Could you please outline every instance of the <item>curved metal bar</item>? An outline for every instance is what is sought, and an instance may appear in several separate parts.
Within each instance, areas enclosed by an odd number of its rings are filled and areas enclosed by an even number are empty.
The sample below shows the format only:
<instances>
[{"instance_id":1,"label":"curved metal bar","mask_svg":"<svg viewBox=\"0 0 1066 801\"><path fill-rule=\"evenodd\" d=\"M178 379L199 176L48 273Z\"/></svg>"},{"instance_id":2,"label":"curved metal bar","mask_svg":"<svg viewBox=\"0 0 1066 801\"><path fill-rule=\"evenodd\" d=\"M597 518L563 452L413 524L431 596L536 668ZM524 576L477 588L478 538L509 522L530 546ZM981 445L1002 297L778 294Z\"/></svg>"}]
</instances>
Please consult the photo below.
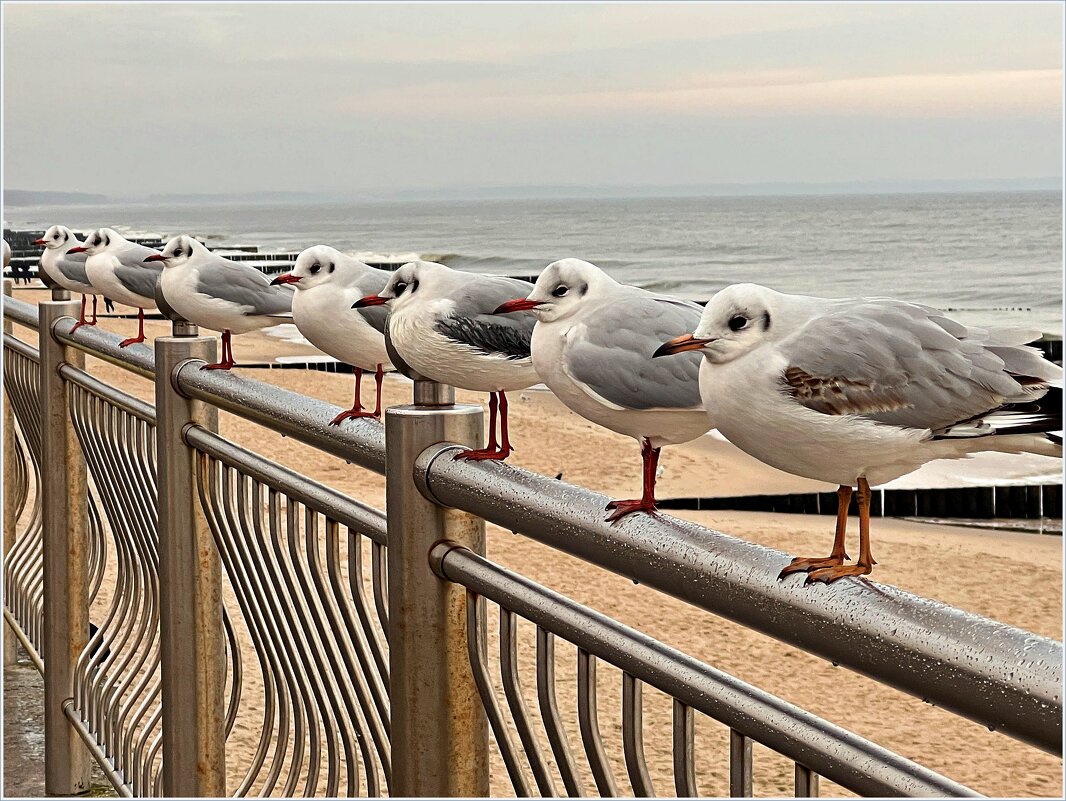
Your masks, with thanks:
<instances>
[{"instance_id":1,"label":"curved metal bar","mask_svg":"<svg viewBox=\"0 0 1066 801\"><path fill-rule=\"evenodd\" d=\"M667 516L631 515L615 525L604 520L605 497L510 465L450 458L457 445L440 444L429 448L415 460L416 483L430 500L477 514L507 530L522 532L539 541L786 642L1058 755L1063 751L1063 644L885 585L857 579L806 587L802 579L779 581L780 570L791 561L789 555Z\"/></svg>"},{"instance_id":2,"label":"curved metal bar","mask_svg":"<svg viewBox=\"0 0 1066 801\"><path fill-rule=\"evenodd\" d=\"M587 797L578 773L575 760L559 714L555 685L555 658L554 635L545 628L537 626L537 683L538 701L547 736L553 752L554 758L567 793L571 797Z\"/></svg>"},{"instance_id":3,"label":"curved metal bar","mask_svg":"<svg viewBox=\"0 0 1066 801\"><path fill-rule=\"evenodd\" d=\"M829 779L859 794L878 796L977 796L972 790L703 663L645 635L451 543L439 543L429 558L439 575L509 609L575 644L579 650L579 703L589 704L594 679L590 669L594 655L774 750L804 764ZM592 716L588 710L586 727L591 731Z\"/></svg>"},{"instance_id":4,"label":"curved metal bar","mask_svg":"<svg viewBox=\"0 0 1066 801\"><path fill-rule=\"evenodd\" d=\"M622 701L622 719L623 749L627 770L635 797L656 797L646 762L643 739L642 683L629 673L623 672Z\"/></svg>"},{"instance_id":5,"label":"curved metal bar","mask_svg":"<svg viewBox=\"0 0 1066 801\"><path fill-rule=\"evenodd\" d=\"M4 317L16 323L35 330L39 329L39 313L36 305L15 299L9 296L4 296L2 301Z\"/></svg>"},{"instance_id":6,"label":"curved metal bar","mask_svg":"<svg viewBox=\"0 0 1066 801\"><path fill-rule=\"evenodd\" d=\"M475 682L491 727L517 797L530 797L532 793L520 764L516 749L506 728L501 711L494 692L487 667L487 652L485 610L485 600L469 590L466 595L467 639L467 651Z\"/></svg>"},{"instance_id":7,"label":"curved metal bar","mask_svg":"<svg viewBox=\"0 0 1066 801\"><path fill-rule=\"evenodd\" d=\"M698 791L695 772L695 753L694 712L692 708L675 698L673 702L672 749L675 792L678 798L694 798L698 796Z\"/></svg>"},{"instance_id":8,"label":"curved metal bar","mask_svg":"<svg viewBox=\"0 0 1066 801\"><path fill-rule=\"evenodd\" d=\"M577 693L579 729L587 760L599 793L603 797L615 797L619 794L613 774L607 760L598 723L597 707L596 658L590 652L579 646L577 652Z\"/></svg>"},{"instance_id":9,"label":"curved metal bar","mask_svg":"<svg viewBox=\"0 0 1066 801\"><path fill-rule=\"evenodd\" d=\"M500 607L500 645L501 675L505 696L526 757L541 796L548 797L557 796L544 755L534 734L530 721L530 717L523 698L520 684L517 645L517 617L508 610Z\"/></svg>"}]
</instances>

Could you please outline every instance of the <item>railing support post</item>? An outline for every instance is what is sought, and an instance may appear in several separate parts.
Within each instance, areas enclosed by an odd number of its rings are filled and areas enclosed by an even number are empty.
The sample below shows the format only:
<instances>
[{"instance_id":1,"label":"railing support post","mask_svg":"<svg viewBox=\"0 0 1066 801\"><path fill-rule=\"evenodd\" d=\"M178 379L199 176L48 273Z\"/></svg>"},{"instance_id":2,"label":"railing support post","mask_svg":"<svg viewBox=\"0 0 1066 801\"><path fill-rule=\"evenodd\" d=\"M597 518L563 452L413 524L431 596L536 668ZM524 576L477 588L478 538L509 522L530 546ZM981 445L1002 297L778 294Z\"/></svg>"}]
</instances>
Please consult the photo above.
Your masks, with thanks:
<instances>
[{"instance_id":1,"label":"railing support post","mask_svg":"<svg viewBox=\"0 0 1066 801\"><path fill-rule=\"evenodd\" d=\"M485 521L458 510L442 508L423 497L414 481L414 461L425 448L445 440L473 447L481 444L484 414L480 406L454 405L454 389L425 381L415 381L415 405L392 407L386 411L389 627L391 689L392 795L396 797L488 797L488 724L468 661L466 641L465 589L437 578L431 568L428 556L434 544L447 538L483 555L485 551Z\"/></svg>"},{"instance_id":2,"label":"railing support post","mask_svg":"<svg viewBox=\"0 0 1066 801\"><path fill-rule=\"evenodd\" d=\"M160 622L163 747L163 795L174 797L216 797L226 795L225 744L225 650L223 626L220 558L198 498L197 481L198 460L182 438L183 429L192 423L217 432L217 409L183 396L172 382L177 367L190 359L216 360L215 338L198 336L196 326L175 322L174 335L155 339L160 576Z\"/></svg>"},{"instance_id":3,"label":"railing support post","mask_svg":"<svg viewBox=\"0 0 1066 801\"><path fill-rule=\"evenodd\" d=\"M3 392L3 564L6 565L9 552L13 546L16 538L16 526L14 497L15 491L15 474L12 468L13 462L18 456L15 447L14 420L13 408L6 392ZM17 660L17 639L8 625L0 624L3 631L4 666L13 665ZM13 280L5 278L3 282L3 294L8 297L12 296ZM9 334L13 333L13 324L5 317L3 324L3 332Z\"/></svg>"},{"instance_id":4,"label":"railing support post","mask_svg":"<svg viewBox=\"0 0 1066 801\"><path fill-rule=\"evenodd\" d=\"M53 324L62 317L77 316L79 304L70 300L40 303L39 341L41 374L42 492L43 529L44 631L43 639L45 724L45 793L52 795L69 795L87 792L90 786L90 754L64 714L63 703L73 696L73 681L76 663L88 640L88 547L86 467L70 416L67 392L58 368L65 362L83 369L85 355L58 342L52 334Z\"/></svg>"}]
</instances>

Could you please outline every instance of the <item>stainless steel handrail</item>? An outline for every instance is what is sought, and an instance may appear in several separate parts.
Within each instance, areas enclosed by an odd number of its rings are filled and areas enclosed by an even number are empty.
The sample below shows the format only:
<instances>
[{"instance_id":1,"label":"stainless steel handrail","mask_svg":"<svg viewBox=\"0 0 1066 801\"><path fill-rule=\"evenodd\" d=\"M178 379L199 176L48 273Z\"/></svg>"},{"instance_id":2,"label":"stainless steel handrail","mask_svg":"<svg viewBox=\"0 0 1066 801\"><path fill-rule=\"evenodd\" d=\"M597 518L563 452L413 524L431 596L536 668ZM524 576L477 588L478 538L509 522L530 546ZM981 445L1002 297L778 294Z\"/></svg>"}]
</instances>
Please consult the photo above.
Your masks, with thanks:
<instances>
[{"instance_id":1,"label":"stainless steel handrail","mask_svg":"<svg viewBox=\"0 0 1066 801\"><path fill-rule=\"evenodd\" d=\"M36 305L5 296L3 300L3 311L4 317L16 323L37 330L39 325L38 318L38 309Z\"/></svg>"},{"instance_id":2,"label":"stainless steel handrail","mask_svg":"<svg viewBox=\"0 0 1066 801\"><path fill-rule=\"evenodd\" d=\"M451 459L456 446L445 443L428 448L415 462L416 480L424 494L441 505L458 508L657 589L864 674L1054 754L1062 754L1063 644L886 585L848 579L829 585L805 586L801 578L778 581L779 571L791 558L786 554L667 516L634 515L613 526L603 519L607 497L508 465Z\"/></svg>"}]
</instances>

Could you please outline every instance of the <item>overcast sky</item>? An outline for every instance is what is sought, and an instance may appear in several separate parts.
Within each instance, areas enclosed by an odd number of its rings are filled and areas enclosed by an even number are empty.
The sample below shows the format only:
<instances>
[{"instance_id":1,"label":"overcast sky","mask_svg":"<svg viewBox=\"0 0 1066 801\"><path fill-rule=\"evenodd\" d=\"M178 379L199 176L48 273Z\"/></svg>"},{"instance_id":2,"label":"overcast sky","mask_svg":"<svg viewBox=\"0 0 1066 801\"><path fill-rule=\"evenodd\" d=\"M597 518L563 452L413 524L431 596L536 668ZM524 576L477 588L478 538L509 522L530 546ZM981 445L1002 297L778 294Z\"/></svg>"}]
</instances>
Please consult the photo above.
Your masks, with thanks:
<instances>
[{"instance_id":1,"label":"overcast sky","mask_svg":"<svg viewBox=\"0 0 1066 801\"><path fill-rule=\"evenodd\" d=\"M132 195L154 192L346 191L544 185L611 185L1003 179L1062 175L1063 15L1062 4L687 4L487 5L15 4L3 3L3 149L6 187Z\"/></svg>"}]
</instances>

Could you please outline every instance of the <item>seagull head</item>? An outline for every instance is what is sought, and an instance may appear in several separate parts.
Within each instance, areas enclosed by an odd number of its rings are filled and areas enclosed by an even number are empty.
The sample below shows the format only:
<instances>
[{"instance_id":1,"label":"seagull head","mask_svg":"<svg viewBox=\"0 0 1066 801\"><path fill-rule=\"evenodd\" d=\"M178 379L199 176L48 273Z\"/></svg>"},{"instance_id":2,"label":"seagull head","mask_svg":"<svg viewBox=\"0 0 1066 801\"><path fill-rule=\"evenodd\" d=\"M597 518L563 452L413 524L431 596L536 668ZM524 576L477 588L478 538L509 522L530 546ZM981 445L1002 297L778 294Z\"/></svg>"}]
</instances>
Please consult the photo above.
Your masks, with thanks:
<instances>
[{"instance_id":1,"label":"seagull head","mask_svg":"<svg viewBox=\"0 0 1066 801\"><path fill-rule=\"evenodd\" d=\"M105 252L114 242L126 240L111 228L100 228L90 233L82 244L71 248L67 253L73 253L84 252L91 256Z\"/></svg>"},{"instance_id":2,"label":"seagull head","mask_svg":"<svg viewBox=\"0 0 1066 801\"><path fill-rule=\"evenodd\" d=\"M572 316L584 304L596 299L605 285L615 283L607 274L591 263L575 258L568 258L554 262L546 267L539 276L532 291L527 298L508 301L497 308L494 312L498 314L530 310L540 322L550 322Z\"/></svg>"},{"instance_id":3,"label":"seagull head","mask_svg":"<svg viewBox=\"0 0 1066 801\"><path fill-rule=\"evenodd\" d=\"M740 357L770 340L776 336L774 307L780 294L765 287L753 284L736 284L727 287L714 295L703 311L699 324L694 332L681 335L663 344L655 353L655 357L670 355L693 350L700 350L707 360L715 364L722 364Z\"/></svg>"},{"instance_id":4,"label":"seagull head","mask_svg":"<svg viewBox=\"0 0 1066 801\"><path fill-rule=\"evenodd\" d=\"M61 225L52 225L41 238L35 240L35 244L42 245L46 248L56 250L80 245L81 244L77 238L69 228Z\"/></svg>"},{"instance_id":5,"label":"seagull head","mask_svg":"<svg viewBox=\"0 0 1066 801\"><path fill-rule=\"evenodd\" d=\"M193 237L186 235L180 235L174 237L167 242L162 252L150 255L143 260L147 262L162 262L164 267L168 269L185 265L198 256L208 252L205 246Z\"/></svg>"},{"instance_id":6,"label":"seagull head","mask_svg":"<svg viewBox=\"0 0 1066 801\"><path fill-rule=\"evenodd\" d=\"M334 248L323 245L318 245L306 249L300 253L291 272L278 276L271 281L272 285L292 284L299 291L334 282L338 276L338 270L344 264L346 257Z\"/></svg>"},{"instance_id":7,"label":"seagull head","mask_svg":"<svg viewBox=\"0 0 1066 801\"><path fill-rule=\"evenodd\" d=\"M423 297L433 297L438 289L442 288L447 282L448 277L452 271L444 265L432 262L414 261L403 265L395 271L389 281L379 294L365 297L353 304L352 308L363 308L369 306L388 304L393 311L406 307Z\"/></svg>"}]
</instances>

